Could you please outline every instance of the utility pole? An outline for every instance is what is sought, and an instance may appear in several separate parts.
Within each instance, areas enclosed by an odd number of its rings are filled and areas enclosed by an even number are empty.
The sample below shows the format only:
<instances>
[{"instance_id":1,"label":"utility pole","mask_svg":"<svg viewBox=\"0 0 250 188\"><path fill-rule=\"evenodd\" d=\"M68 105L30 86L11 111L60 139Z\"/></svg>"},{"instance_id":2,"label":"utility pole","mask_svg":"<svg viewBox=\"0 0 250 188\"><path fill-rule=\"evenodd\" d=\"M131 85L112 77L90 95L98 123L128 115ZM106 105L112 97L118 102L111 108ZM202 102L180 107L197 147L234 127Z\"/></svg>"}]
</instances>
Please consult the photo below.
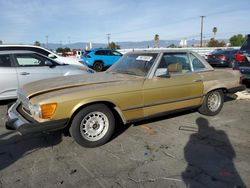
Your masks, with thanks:
<instances>
[{"instance_id":1,"label":"utility pole","mask_svg":"<svg viewBox=\"0 0 250 188\"><path fill-rule=\"evenodd\" d=\"M201 30L200 43L200 47L202 47L203 41L203 18L204 20L205 16L200 16L201 18Z\"/></svg>"},{"instance_id":2,"label":"utility pole","mask_svg":"<svg viewBox=\"0 0 250 188\"><path fill-rule=\"evenodd\" d=\"M110 43L110 35L112 34L109 33L105 35L107 35L108 43L108 47Z\"/></svg>"},{"instance_id":3,"label":"utility pole","mask_svg":"<svg viewBox=\"0 0 250 188\"><path fill-rule=\"evenodd\" d=\"M46 35L46 47L48 50L48 35Z\"/></svg>"},{"instance_id":4,"label":"utility pole","mask_svg":"<svg viewBox=\"0 0 250 188\"><path fill-rule=\"evenodd\" d=\"M70 36L68 36L68 44L70 44L71 43L70 38Z\"/></svg>"}]
</instances>

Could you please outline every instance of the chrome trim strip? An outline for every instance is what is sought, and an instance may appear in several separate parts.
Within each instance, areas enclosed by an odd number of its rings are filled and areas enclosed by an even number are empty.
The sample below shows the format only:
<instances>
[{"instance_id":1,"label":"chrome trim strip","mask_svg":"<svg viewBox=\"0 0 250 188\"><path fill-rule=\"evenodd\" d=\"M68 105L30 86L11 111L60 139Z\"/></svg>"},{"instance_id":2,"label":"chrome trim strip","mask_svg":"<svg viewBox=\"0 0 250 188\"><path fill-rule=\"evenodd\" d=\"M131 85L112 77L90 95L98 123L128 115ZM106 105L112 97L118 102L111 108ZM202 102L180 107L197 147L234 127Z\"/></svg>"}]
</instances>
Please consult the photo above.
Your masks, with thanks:
<instances>
[{"instance_id":1,"label":"chrome trim strip","mask_svg":"<svg viewBox=\"0 0 250 188\"><path fill-rule=\"evenodd\" d=\"M200 96L189 97L185 97L175 100L177 99L171 99L162 101L158 101L156 102L143 105L138 105L134 106L124 109L121 110L123 111L136 110L136 109L148 107L159 105L172 103L179 102L183 101L190 100L198 98L201 98L206 95L198 95Z\"/></svg>"}]
</instances>

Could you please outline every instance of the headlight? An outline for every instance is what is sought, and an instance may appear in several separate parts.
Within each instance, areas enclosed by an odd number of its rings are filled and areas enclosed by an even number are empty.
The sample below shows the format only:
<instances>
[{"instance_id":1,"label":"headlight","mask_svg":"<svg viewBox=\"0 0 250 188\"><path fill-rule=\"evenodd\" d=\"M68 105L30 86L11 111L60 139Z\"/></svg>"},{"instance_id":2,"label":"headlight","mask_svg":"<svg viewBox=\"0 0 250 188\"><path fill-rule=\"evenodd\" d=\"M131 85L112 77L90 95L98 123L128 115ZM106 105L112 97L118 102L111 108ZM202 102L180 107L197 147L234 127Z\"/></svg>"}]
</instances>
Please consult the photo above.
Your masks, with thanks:
<instances>
[{"instance_id":1,"label":"headlight","mask_svg":"<svg viewBox=\"0 0 250 188\"><path fill-rule=\"evenodd\" d=\"M49 119L54 115L57 105L57 103L48 103L50 104L45 104L39 105L35 104L35 105L30 104L29 107L31 113L34 117L39 118L45 119Z\"/></svg>"},{"instance_id":2,"label":"headlight","mask_svg":"<svg viewBox=\"0 0 250 188\"><path fill-rule=\"evenodd\" d=\"M41 113L40 106L35 104L36 105L29 104L29 108L31 115L37 117L38 119L41 115Z\"/></svg>"}]
</instances>

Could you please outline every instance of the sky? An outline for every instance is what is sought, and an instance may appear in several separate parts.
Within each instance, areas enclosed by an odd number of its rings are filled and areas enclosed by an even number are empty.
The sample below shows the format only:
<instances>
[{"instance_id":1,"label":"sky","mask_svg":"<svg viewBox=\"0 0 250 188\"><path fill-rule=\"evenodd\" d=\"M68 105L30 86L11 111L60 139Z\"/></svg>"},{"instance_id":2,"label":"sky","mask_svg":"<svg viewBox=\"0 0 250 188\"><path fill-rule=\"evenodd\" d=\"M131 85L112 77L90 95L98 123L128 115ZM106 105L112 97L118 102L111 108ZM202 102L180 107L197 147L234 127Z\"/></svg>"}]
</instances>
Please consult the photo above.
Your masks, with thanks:
<instances>
[{"instance_id":1,"label":"sky","mask_svg":"<svg viewBox=\"0 0 250 188\"><path fill-rule=\"evenodd\" d=\"M199 40L200 34L201 20L200 16L205 16L203 29L204 39L209 40L213 35L212 31L213 27L217 27L218 31L216 35L217 39L227 39L236 34L246 34L250 33L250 0L183 0L99 0L49 0L0 0L0 39L5 43L14 43L33 44L35 40L45 44L48 37L48 43L60 43L65 44L79 42L107 43L107 34L110 34L110 40L115 42L130 41L140 41L153 40L155 34L159 34L161 40L175 40L186 39L190 40L195 39Z\"/></svg>"}]
</instances>

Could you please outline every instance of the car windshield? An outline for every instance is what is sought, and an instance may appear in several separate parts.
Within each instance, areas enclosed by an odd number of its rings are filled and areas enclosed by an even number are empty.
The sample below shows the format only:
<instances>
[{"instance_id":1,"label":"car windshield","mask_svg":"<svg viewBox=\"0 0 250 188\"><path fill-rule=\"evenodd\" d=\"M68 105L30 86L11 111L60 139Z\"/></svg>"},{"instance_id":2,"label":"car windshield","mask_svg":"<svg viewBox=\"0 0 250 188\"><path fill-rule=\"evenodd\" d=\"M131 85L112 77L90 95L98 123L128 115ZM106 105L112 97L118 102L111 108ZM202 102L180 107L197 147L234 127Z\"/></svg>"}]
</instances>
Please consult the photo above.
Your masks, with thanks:
<instances>
[{"instance_id":1,"label":"car windshield","mask_svg":"<svg viewBox=\"0 0 250 188\"><path fill-rule=\"evenodd\" d=\"M241 50L250 50L250 37L248 37L243 44L241 48Z\"/></svg>"},{"instance_id":2,"label":"car windshield","mask_svg":"<svg viewBox=\"0 0 250 188\"><path fill-rule=\"evenodd\" d=\"M141 53L139 54L126 54L117 62L106 71L108 72L117 73L134 75L139 76L146 76L148 72L153 64L157 56L157 53Z\"/></svg>"}]
</instances>

